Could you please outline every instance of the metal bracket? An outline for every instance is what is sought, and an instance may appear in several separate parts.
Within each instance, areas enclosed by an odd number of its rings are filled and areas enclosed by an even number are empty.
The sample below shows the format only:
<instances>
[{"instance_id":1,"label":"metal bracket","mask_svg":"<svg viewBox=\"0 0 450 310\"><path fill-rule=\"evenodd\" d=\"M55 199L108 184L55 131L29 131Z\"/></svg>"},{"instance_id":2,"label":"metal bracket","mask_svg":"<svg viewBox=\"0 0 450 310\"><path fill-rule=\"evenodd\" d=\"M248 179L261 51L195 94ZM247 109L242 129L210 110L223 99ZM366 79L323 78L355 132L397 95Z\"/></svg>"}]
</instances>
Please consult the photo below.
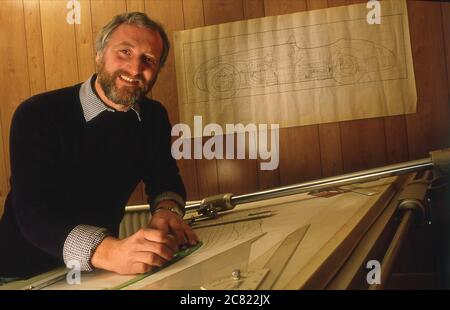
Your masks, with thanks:
<instances>
[{"instance_id":1,"label":"metal bracket","mask_svg":"<svg viewBox=\"0 0 450 310\"><path fill-rule=\"evenodd\" d=\"M197 212L201 215L206 217L213 218L218 216L218 212L222 212L234 209L235 205L231 201L233 194L230 193L222 194L207 197L200 201L200 206Z\"/></svg>"}]
</instances>

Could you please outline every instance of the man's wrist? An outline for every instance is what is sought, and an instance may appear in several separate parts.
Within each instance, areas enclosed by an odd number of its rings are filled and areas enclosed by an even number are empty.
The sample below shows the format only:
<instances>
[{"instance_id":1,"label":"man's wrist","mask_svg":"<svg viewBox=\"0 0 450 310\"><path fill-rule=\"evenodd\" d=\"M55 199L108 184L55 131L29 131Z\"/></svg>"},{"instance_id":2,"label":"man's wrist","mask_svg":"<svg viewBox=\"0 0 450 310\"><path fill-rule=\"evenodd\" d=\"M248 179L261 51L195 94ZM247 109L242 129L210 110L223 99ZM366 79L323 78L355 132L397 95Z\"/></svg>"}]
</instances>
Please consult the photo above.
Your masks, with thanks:
<instances>
[{"instance_id":1,"label":"man's wrist","mask_svg":"<svg viewBox=\"0 0 450 310\"><path fill-rule=\"evenodd\" d=\"M114 243L116 239L110 236L106 236L102 241L97 247L93 253L92 257L90 262L93 267L101 269L110 270L108 263L110 262L109 256L110 257L111 257L110 252L110 250L114 248Z\"/></svg>"},{"instance_id":2,"label":"man's wrist","mask_svg":"<svg viewBox=\"0 0 450 310\"><path fill-rule=\"evenodd\" d=\"M171 210L173 205L179 208L177 209L173 208L172 212L179 214L183 217L185 212L184 213L185 200L178 194L177 193L168 191L169 192L165 192L161 193L154 198L150 203L150 211L152 215L155 214L156 209L160 207L165 206L169 204L171 206L167 208Z\"/></svg>"},{"instance_id":3,"label":"man's wrist","mask_svg":"<svg viewBox=\"0 0 450 310\"><path fill-rule=\"evenodd\" d=\"M177 204L173 202L168 200L169 201L163 201L159 204L156 207L153 211L153 214L151 215L154 215L163 210L169 211L174 213L181 217L182 218L184 217L184 213L181 209Z\"/></svg>"}]
</instances>

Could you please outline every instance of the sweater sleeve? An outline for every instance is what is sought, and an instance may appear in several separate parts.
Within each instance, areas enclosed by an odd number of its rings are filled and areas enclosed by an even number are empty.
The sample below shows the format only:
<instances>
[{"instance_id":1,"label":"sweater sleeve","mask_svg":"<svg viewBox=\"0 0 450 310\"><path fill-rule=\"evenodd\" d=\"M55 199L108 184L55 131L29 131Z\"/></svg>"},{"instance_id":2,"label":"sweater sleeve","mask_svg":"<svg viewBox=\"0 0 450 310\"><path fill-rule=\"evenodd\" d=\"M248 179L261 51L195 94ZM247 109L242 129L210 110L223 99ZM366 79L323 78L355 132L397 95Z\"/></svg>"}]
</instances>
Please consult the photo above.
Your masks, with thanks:
<instances>
[{"instance_id":1,"label":"sweater sleeve","mask_svg":"<svg viewBox=\"0 0 450 310\"><path fill-rule=\"evenodd\" d=\"M157 141L148 141L147 144L156 146L149 151L153 154L147 155L148 160L145 164L145 171L143 179L151 208L152 211L160 201L167 200L174 201L180 208L184 212L186 196L185 188L181 178L177 164L171 153L171 126L168 117L167 111L161 106L161 113L157 123L159 127L150 129L158 134L151 137Z\"/></svg>"},{"instance_id":2,"label":"sweater sleeve","mask_svg":"<svg viewBox=\"0 0 450 310\"><path fill-rule=\"evenodd\" d=\"M11 177L12 198L14 206L13 210L17 223L22 234L31 244L53 256L62 259L64 242L68 234L76 225L75 211L65 210L61 193L61 174L65 172L61 168L61 148L58 139L58 131L45 107L30 99L20 105L14 114L11 126L10 139Z\"/></svg>"}]
</instances>

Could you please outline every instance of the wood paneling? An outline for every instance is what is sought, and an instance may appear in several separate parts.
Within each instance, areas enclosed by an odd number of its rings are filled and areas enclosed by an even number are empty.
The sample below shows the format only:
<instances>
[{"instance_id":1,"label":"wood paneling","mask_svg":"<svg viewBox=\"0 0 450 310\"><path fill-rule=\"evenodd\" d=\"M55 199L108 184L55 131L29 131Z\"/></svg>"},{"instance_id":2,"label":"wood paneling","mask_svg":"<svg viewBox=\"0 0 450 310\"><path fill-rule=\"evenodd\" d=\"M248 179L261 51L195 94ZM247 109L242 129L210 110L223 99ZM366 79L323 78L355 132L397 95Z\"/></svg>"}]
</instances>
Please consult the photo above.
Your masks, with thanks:
<instances>
[{"instance_id":1,"label":"wood paneling","mask_svg":"<svg viewBox=\"0 0 450 310\"><path fill-rule=\"evenodd\" d=\"M384 133L384 124L382 118L375 118L377 119L364 120L360 120L345 122L341 124L341 135L344 172L349 172L371 168L384 165L386 162L386 145Z\"/></svg>"},{"instance_id":2,"label":"wood paneling","mask_svg":"<svg viewBox=\"0 0 450 310\"><path fill-rule=\"evenodd\" d=\"M26 34L26 42L27 48L28 64L30 87L30 91L31 95L37 94L46 91L46 84L44 62L44 58L42 36L40 10L40 5L39 0L28 0L23 2L24 8L24 18Z\"/></svg>"},{"instance_id":3,"label":"wood paneling","mask_svg":"<svg viewBox=\"0 0 450 310\"><path fill-rule=\"evenodd\" d=\"M245 19L250 19L255 18L264 17L264 0L243 0L243 4L244 16Z\"/></svg>"},{"instance_id":4,"label":"wood paneling","mask_svg":"<svg viewBox=\"0 0 450 310\"><path fill-rule=\"evenodd\" d=\"M204 14L203 7L203 2L200 0L183 0L184 25L185 29L189 29L204 26L205 24Z\"/></svg>"},{"instance_id":5,"label":"wood paneling","mask_svg":"<svg viewBox=\"0 0 450 310\"><path fill-rule=\"evenodd\" d=\"M93 38L94 42L97 35L101 28L105 25L110 21L112 17L118 14L126 12L126 4L125 0L116 0L112 1L106 0L90 0L91 2L90 7L91 5L91 18Z\"/></svg>"},{"instance_id":6,"label":"wood paneling","mask_svg":"<svg viewBox=\"0 0 450 310\"><path fill-rule=\"evenodd\" d=\"M446 60L447 76L448 93L448 97L447 101L449 106L450 104L450 3L448 2L444 2L440 4L442 5L443 24L443 34L445 46ZM450 133L447 133L447 146L450 145Z\"/></svg>"},{"instance_id":7,"label":"wood paneling","mask_svg":"<svg viewBox=\"0 0 450 310\"><path fill-rule=\"evenodd\" d=\"M307 4L306 0L265 0L264 3L266 16L272 16L286 14L295 12L304 11L307 9Z\"/></svg>"},{"instance_id":8,"label":"wood paneling","mask_svg":"<svg viewBox=\"0 0 450 310\"><path fill-rule=\"evenodd\" d=\"M210 25L236 21L244 19L243 5L242 0L203 0L205 24Z\"/></svg>"},{"instance_id":9,"label":"wood paneling","mask_svg":"<svg viewBox=\"0 0 450 310\"><path fill-rule=\"evenodd\" d=\"M418 97L417 114L406 115L409 152L411 159L419 158L427 156L429 151L447 146L450 127L449 94L445 58L445 51L441 5L440 2L408 1L408 9L410 24L411 40Z\"/></svg>"},{"instance_id":10,"label":"wood paneling","mask_svg":"<svg viewBox=\"0 0 450 310\"><path fill-rule=\"evenodd\" d=\"M77 50L74 25L67 23L66 18L68 12L65 1L40 0L40 7L43 44L46 84L47 90L51 90L75 84L79 81L77 54Z\"/></svg>"},{"instance_id":11,"label":"wood paneling","mask_svg":"<svg viewBox=\"0 0 450 310\"><path fill-rule=\"evenodd\" d=\"M417 114L281 129L279 138L280 148L280 167L273 171L260 171L260 160L181 160L179 166L191 200L226 191L240 193L308 180L426 156L430 150L449 146L450 114L449 108L450 86L450 3L430 1L408 1L411 38L418 96ZM81 0L81 25L69 25L66 21L67 12L66 1L40 0L11 0L2 2L0 10L0 51L2 58L0 65L0 94L2 101L0 108L0 204L8 189L9 165L8 139L11 117L18 104L33 94L83 81L95 70L94 43L97 33L114 15L127 11L144 11L152 17L162 22L168 31L169 37L173 39L173 31L246 19L366 2L365 0L113 0ZM172 51L166 65L162 70L151 96L166 105L172 123L179 122L176 76ZM130 198L130 203L142 203L146 200L141 183Z\"/></svg>"},{"instance_id":12,"label":"wood paneling","mask_svg":"<svg viewBox=\"0 0 450 310\"><path fill-rule=\"evenodd\" d=\"M145 12L145 1L143 0L126 0L126 6L127 12Z\"/></svg>"},{"instance_id":13,"label":"wood paneling","mask_svg":"<svg viewBox=\"0 0 450 310\"><path fill-rule=\"evenodd\" d=\"M75 24L75 32L78 70L79 74L78 81L82 82L88 79L92 74L95 70L95 50L93 38L92 34L91 13L90 4L89 0L81 0L80 2L81 6L80 11L80 24Z\"/></svg>"}]
</instances>

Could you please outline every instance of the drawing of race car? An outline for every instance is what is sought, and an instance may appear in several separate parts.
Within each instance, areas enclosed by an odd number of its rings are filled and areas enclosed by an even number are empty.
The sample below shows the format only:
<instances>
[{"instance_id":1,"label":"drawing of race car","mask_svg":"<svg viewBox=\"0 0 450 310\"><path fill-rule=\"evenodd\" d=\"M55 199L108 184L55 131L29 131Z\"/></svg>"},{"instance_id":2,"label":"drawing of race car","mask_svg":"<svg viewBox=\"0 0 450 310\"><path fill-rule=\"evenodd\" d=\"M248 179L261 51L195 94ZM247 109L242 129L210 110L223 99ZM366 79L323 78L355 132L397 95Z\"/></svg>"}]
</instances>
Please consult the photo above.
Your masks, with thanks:
<instances>
[{"instance_id":1,"label":"drawing of race car","mask_svg":"<svg viewBox=\"0 0 450 310\"><path fill-rule=\"evenodd\" d=\"M369 72L378 72L393 68L396 64L395 54L389 49L383 46L367 40L353 39L340 39L331 44L315 47L301 48L296 43L292 36L287 43L258 48L217 56L208 60L198 67L195 73L193 81L195 87L210 94L213 98L224 99L234 97L239 90L310 81L332 79L339 85L345 85L357 83Z\"/></svg>"}]
</instances>

